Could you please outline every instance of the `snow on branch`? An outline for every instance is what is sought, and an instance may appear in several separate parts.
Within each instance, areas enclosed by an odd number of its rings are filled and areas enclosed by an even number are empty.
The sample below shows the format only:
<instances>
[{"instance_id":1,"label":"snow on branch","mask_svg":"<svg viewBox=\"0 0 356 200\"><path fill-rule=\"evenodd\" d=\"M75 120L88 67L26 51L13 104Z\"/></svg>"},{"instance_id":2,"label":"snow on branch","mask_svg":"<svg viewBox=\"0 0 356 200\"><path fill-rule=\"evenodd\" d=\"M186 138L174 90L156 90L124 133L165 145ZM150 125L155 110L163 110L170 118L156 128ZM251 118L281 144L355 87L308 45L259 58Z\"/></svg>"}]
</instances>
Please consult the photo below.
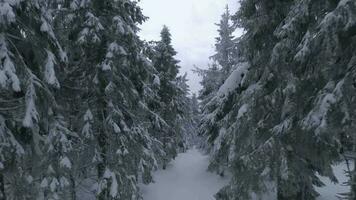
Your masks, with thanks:
<instances>
[{"instance_id":1,"label":"snow on branch","mask_svg":"<svg viewBox=\"0 0 356 200\"><path fill-rule=\"evenodd\" d=\"M11 56L11 52L7 49L7 45L3 34L0 34L0 61L1 59L0 66L0 86L4 88L8 87L8 85L11 85L12 89L17 92L21 91L19 78L17 77L16 72L15 66L10 56Z\"/></svg>"},{"instance_id":2,"label":"snow on branch","mask_svg":"<svg viewBox=\"0 0 356 200\"><path fill-rule=\"evenodd\" d=\"M47 55L47 59L45 63L45 67L44 76L47 83L55 87L56 88L60 88L60 85L58 79L56 77L55 73L54 66L56 63L55 57L53 53L47 50L46 49Z\"/></svg>"},{"instance_id":3,"label":"snow on branch","mask_svg":"<svg viewBox=\"0 0 356 200\"><path fill-rule=\"evenodd\" d=\"M238 69L234 70L224 83L220 88L218 91L217 95L221 97L227 96L228 94L232 92L239 87L240 87L243 82L247 72L248 72L249 65L246 61L245 63L241 63L237 68Z\"/></svg>"}]
</instances>

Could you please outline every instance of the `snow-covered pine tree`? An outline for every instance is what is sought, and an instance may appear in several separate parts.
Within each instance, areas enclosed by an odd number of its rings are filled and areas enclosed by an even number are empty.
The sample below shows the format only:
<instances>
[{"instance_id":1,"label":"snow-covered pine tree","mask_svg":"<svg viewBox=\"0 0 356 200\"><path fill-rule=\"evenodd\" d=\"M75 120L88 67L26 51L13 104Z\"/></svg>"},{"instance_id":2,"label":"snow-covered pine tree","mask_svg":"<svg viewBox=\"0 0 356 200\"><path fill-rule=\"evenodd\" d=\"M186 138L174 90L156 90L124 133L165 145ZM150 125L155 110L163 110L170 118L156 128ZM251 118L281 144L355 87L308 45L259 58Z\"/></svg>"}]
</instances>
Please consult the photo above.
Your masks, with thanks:
<instances>
[{"instance_id":1,"label":"snow-covered pine tree","mask_svg":"<svg viewBox=\"0 0 356 200\"><path fill-rule=\"evenodd\" d=\"M147 184L152 181L151 172L164 158L162 144L151 130L155 124L165 124L163 118L153 111L148 104L155 98L154 91L159 82L156 71L143 53L143 44L137 36L137 25L143 22L145 18L136 3L131 1L102 1L96 0L86 1L74 0L69 3L62 5L62 12L57 16L59 30L64 30L61 39L69 53L69 63L63 79L63 88L60 95L66 100L62 106L68 110L67 116L70 126L77 132L81 139L74 144L77 153L73 155L78 163L73 163L74 179L78 181L72 185L84 184L76 187L92 188L92 192L96 193L98 199L139 199L137 184L139 180ZM160 133L164 128L159 127L153 131ZM90 181L92 176L97 177L95 182ZM78 191L79 196L84 191ZM70 27L69 32L65 30Z\"/></svg>"},{"instance_id":2,"label":"snow-covered pine tree","mask_svg":"<svg viewBox=\"0 0 356 200\"><path fill-rule=\"evenodd\" d=\"M136 89L132 83L131 77L127 77L130 67L137 68L133 61L138 58L136 29L136 23L142 22L144 18L134 3L121 1L72 1L70 7L74 12L74 19L68 23L73 27L69 35L72 50L70 59L73 70L71 74L72 78L68 84L82 86L78 88L82 95L80 100L85 103L77 115L81 115L83 120L82 134L86 135L85 145L93 144L88 165L94 167L86 169L88 173L93 173L92 168L97 178L94 188L98 199L114 199L123 198L132 199L136 194L132 187L136 185L130 175L135 175L128 172L124 172L127 168L118 162L129 154L127 141L133 138L126 137L134 131L134 124L127 124L131 119L131 106L137 94ZM131 52L127 54L128 48L132 48ZM125 22L129 19L136 20ZM132 98L128 102L126 98ZM135 163L134 159L131 164Z\"/></svg>"},{"instance_id":3,"label":"snow-covered pine tree","mask_svg":"<svg viewBox=\"0 0 356 200\"><path fill-rule=\"evenodd\" d=\"M178 89L177 98L177 122L174 128L176 129L178 134L177 136L180 142L179 144L179 148L182 152L196 144L195 143L196 132L198 120L197 119L199 113L198 108L198 104L197 99L195 95L192 97L188 97L189 93L189 87L187 83L188 79L187 78L187 72L184 75L177 77L177 85Z\"/></svg>"},{"instance_id":4,"label":"snow-covered pine tree","mask_svg":"<svg viewBox=\"0 0 356 200\"><path fill-rule=\"evenodd\" d=\"M219 28L218 29L219 36L216 38L215 49L215 55L211 56L212 64L206 69L201 69L197 68L195 71L198 75L202 77L201 83L204 88L200 91L199 98L201 101L201 105L203 112L208 112L212 111L206 105L216 94L219 88L230 74L232 72L234 64L237 60L235 57L237 52L235 43L233 35L232 35L236 28L232 24L230 12L227 5L225 10L221 17L220 23L216 24Z\"/></svg>"},{"instance_id":5,"label":"snow-covered pine tree","mask_svg":"<svg viewBox=\"0 0 356 200\"><path fill-rule=\"evenodd\" d=\"M106 112L105 95L98 93L104 90L105 85L98 85L97 75L100 71L99 64L104 57L103 55L106 48L106 43L101 42L104 34L104 27L95 12L99 12L100 8L95 7L95 1L75 1L73 0L61 5L62 9L58 14L55 20L57 28L61 36L61 41L68 51L68 59L69 63L64 72L63 77L62 89L59 96L63 109L67 111L66 116L68 123L80 136L80 140L76 141L74 145L77 153L72 155L76 161L73 165L72 175L74 180L71 181L71 187L78 188L84 187L88 190L95 194L98 190L98 185L101 180L105 181L104 174L106 167L106 162L103 158L107 158L106 145L107 134L104 128L105 120L104 112ZM74 190L71 196L76 197L77 190ZM89 177L95 177L95 181L88 181ZM81 189L77 193L82 194ZM83 186L78 184L83 182Z\"/></svg>"},{"instance_id":6,"label":"snow-covered pine tree","mask_svg":"<svg viewBox=\"0 0 356 200\"><path fill-rule=\"evenodd\" d=\"M235 30L234 26L232 25L230 12L228 6L226 6L226 10L225 11L221 17L220 23L216 24L219 28L218 29L219 36L216 38L215 49L216 52L212 57L213 60L218 63L221 68L220 70L222 71L223 76L221 81L223 82L229 75L230 74L236 58L233 57L235 52L234 50L235 46L234 39L233 35L232 35Z\"/></svg>"},{"instance_id":7,"label":"snow-covered pine tree","mask_svg":"<svg viewBox=\"0 0 356 200\"><path fill-rule=\"evenodd\" d=\"M203 88L200 92L199 96L203 119L201 124L205 124L208 116L211 116L211 112L212 112L216 109L216 105L210 103L215 96L216 96L219 89L223 84L230 74L234 69L233 68L239 59L235 56L240 52L236 50L236 43L234 38L232 34L235 30L235 26L232 24L230 12L227 5L225 10L221 17L220 23L216 24L219 28L218 29L219 36L216 38L215 49L215 54L211 57L212 63L209 68L204 70L200 69L196 69L196 71L202 78L201 85L202 83ZM204 125L202 125L199 132L205 140L213 141L215 136L211 137L203 133L207 131ZM207 150L210 148L204 145ZM221 175L222 175L224 170L221 170Z\"/></svg>"},{"instance_id":8,"label":"snow-covered pine tree","mask_svg":"<svg viewBox=\"0 0 356 200\"><path fill-rule=\"evenodd\" d=\"M355 107L350 104L351 94L355 89L352 85L355 77L355 73L351 66L355 64L355 30L356 24L354 20L356 12L355 1L314 1L296 2L291 6L288 14L283 23L276 29L275 34L279 41L274 48L271 60L271 64L279 63L275 69L282 71L287 59L293 59L289 66L295 66L297 70L288 69L290 75L282 74L290 79L284 82L292 86L296 78L296 91L286 95L283 112L284 119L298 119L298 126L292 126L291 130L302 129L301 133L294 133L305 137L301 140L296 140L296 144L291 145L297 155L301 154L303 160L307 160L310 166L303 166L306 170L312 166L314 172L335 180L333 173L330 166L339 156L337 152L340 146L340 135L346 132L350 136L355 124L349 121L350 112L354 112ZM300 169L293 169L292 164L287 164L290 174L297 174ZM307 185L312 183L307 183L300 177L302 181L295 178L291 181ZM297 144L305 141L313 141L304 145L302 149L298 149ZM306 102L296 101L295 97L310 99ZM288 192L288 187L282 187L284 194ZM285 52L291 50L291 55ZM287 183L282 180L281 184Z\"/></svg>"},{"instance_id":9,"label":"snow-covered pine tree","mask_svg":"<svg viewBox=\"0 0 356 200\"><path fill-rule=\"evenodd\" d=\"M247 62L239 63L212 100L207 104L214 108L203 120L201 129L212 139L213 169L219 170L227 166L233 174L232 183L217 195L218 199L249 199L262 194L271 193L269 198L283 199L314 199L317 195L313 187L323 185L315 174L327 176L336 181L331 168L332 164L339 159L339 135L344 132L350 136L355 123L350 120L350 112L354 112L355 107L351 105L354 99L355 63L355 2L349 0L333 1L257 1L243 0L241 4L241 9L234 17L236 23L246 30L238 44L243 57Z\"/></svg>"},{"instance_id":10,"label":"snow-covered pine tree","mask_svg":"<svg viewBox=\"0 0 356 200\"><path fill-rule=\"evenodd\" d=\"M192 137L188 140L191 145L196 145L197 147L201 147L202 145L202 141L198 136L197 132L201 115L198 98L196 94L194 92L190 98L189 105L189 111L190 115L187 119L191 121L191 126L190 130L191 132L190 137Z\"/></svg>"},{"instance_id":11,"label":"snow-covered pine tree","mask_svg":"<svg viewBox=\"0 0 356 200\"><path fill-rule=\"evenodd\" d=\"M152 48L150 53L150 57L156 70L158 74L159 86L157 89L157 93L159 101L155 109L155 111L159 113L162 118L168 126L165 130L160 133L157 133L158 140L162 141L164 150L166 154L165 159L166 160L163 164L164 170L168 161L177 155L178 142L183 145L180 129L177 129L179 110L180 109L179 104L178 97L180 92L177 83L177 77L179 70L178 61L173 57L177 54L173 47L171 43L172 42L171 35L169 31L168 27L164 26L161 32L161 40L155 43Z\"/></svg>"},{"instance_id":12,"label":"snow-covered pine tree","mask_svg":"<svg viewBox=\"0 0 356 200\"><path fill-rule=\"evenodd\" d=\"M66 55L58 41L52 27L53 11L47 1L6 1L0 2L0 53L1 61L0 65L1 121L1 143L5 145L1 146L1 174L5 181L2 181L1 198L6 199L42 199L46 195L45 188L40 187L41 180L46 177L46 171L48 164L48 157L47 147L52 143L49 139L51 124L57 123L57 117L60 116L54 94L61 86L56 75L59 70L59 63L66 63ZM51 182L51 193L58 189L56 182ZM61 169L54 169L52 173L58 173ZM57 196L46 196L49 198Z\"/></svg>"},{"instance_id":13,"label":"snow-covered pine tree","mask_svg":"<svg viewBox=\"0 0 356 200\"><path fill-rule=\"evenodd\" d=\"M185 120L190 118L186 113L188 99L185 78L177 79L178 69L177 63L174 59L168 62L176 64L165 72L168 77L164 83L175 89L170 103L166 102L172 111L170 126L163 117L163 110L151 108L150 103L159 96L160 78L157 71L144 53L144 46L137 36L137 25L146 20L136 2L127 0L111 1L93 0L39 1L16 1L4 0L0 5L0 143L5 145L0 146L0 199L76 199L83 195L95 196L99 199L140 199L137 184L140 180L146 184L152 181L151 171L176 155L178 143L184 141L181 127L187 125ZM168 138L156 137L157 133L166 132L171 134L169 147L164 149L164 141ZM170 44L170 35L168 31L162 37L162 43ZM174 48L167 44L169 54L175 55ZM63 49L69 52L67 56ZM178 127L179 131L172 131Z\"/></svg>"},{"instance_id":14,"label":"snow-covered pine tree","mask_svg":"<svg viewBox=\"0 0 356 200\"><path fill-rule=\"evenodd\" d=\"M156 53L156 56L154 61L154 65L158 72L163 73L168 77L165 77L169 80L175 80L178 74L180 66L176 65L180 62L173 57L177 54L172 45L172 40L170 32L168 27L164 25L160 33L161 39L157 44L155 49ZM162 85L162 81L161 79L161 83Z\"/></svg>"},{"instance_id":15,"label":"snow-covered pine tree","mask_svg":"<svg viewBox=\"0 0 356 200\"><path fill-rule=\"evenodd\" d=\"M202 90L199 91L198 99L201 101L200 105L202 107L210 101L215 95L222 83L221 82L223 75L221 71L216 63L212 63L212 64L208 66L208 69L204 69L196 68L194 72L203 79L200 83L202 86Z\"/></svg>"}]
</instances>

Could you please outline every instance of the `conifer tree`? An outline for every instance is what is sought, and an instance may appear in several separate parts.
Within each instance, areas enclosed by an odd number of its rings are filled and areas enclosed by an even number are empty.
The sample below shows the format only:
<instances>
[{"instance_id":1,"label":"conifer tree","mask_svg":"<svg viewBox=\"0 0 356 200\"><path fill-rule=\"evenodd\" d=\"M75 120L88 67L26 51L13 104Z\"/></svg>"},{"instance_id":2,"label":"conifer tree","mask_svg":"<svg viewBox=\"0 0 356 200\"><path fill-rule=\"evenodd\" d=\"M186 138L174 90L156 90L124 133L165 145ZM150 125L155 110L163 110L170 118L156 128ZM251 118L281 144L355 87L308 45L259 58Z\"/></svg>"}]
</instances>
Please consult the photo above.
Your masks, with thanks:
<instances>
[{"instance_id":1,"label":"conifer tree","mask_svg":"<svg viewBox=\"0 0 356 200\"><path fill-rule=\"evenodd\" d=\"M209 103L219 94L217 93L220 87L221 87L232 71L235 64L240 58L236 58L238 51L236 51L234 38L232 35L235 30L235 28L231 22L231 17L230 12L228 6L226 6L226 11L222 14L221 19L219 24L215 24L219 27L218 31L219 35L216 39L215 48L215 54L211 57L212 63L209 68L204 70L200 69L195 70L198 75L202 77L201 83L203 88L200 92L199 96L200 102L203 118L202 123L204 120L205 116L209 115L216 108L213 104ZM205 127L201 125L201 130L199 131L203 137L201 137L211 141L214 140L203 134ZM203 145L205 149L210 149L205 145ZM223 175L223 169L220 174Z\"/></svg>"},{"instance_id":2,"label":"conifer tree","mask_svg":"<svg viewBox=\"0 0 356 200\"><path fill-rule=\"evenodd\" d=\"M187 83L188 79L187 78L187 73L183 74L185 75L177 77L177 84L178 92L177 101L177 121L175 129L177 130L178 136L179 141L178 146L181 151L184 151L194 145L196 140L196 135L195 131L196 131L198 122L197 118L199 114L199 108L196 96L189 97L189 87Z\"/></svg>"},{"instance_id":3,"label":"conifer tree","mask_svg":"<svg viewBox=\"0 0 356 200\"><path fill-rule=\"evenodd\" d=\"M58 118L62 115L58 111L58 107L54 98L54 94L61 86L56 75L60 68L60 64L67 62L67 57L54 33L52 25L53 11L47 1L5 1L0 4L0 47L1 65L0 69L1 103L1 142L5 148L1 148L1 170L2 178L1 183L2 199L12 199L16 198L23 199L35 198L40 199L47 195L44 188L39 188L39 183L33 181L47 176L43 171L47 171L48 160L41 158L49 156L47 152L53 141L47 139L53 130L51 125L59 123ZM55 191L57 186L56 181L52 180L51 191L52 195L48 194L48 198L56 196ZM62 170L56 167L53 171L60 178L65 178L57 173ZM31 185L36 185L35 190L31 190Z\"/></svg>"},{"instance_id":4,"label":"conifer tree","mask_svg":"<svg viewBox=\"0 0 356 200\"><path fill-rule=\"evenodd\" d=\"M221 70L219 69L217 63L212 63L214 64L209 65L208 69L203 69L197 68L193 71L200 76L202 79L201 83L202 87L202 91L201 89L199 92L198 98L202 101L200 105L204 105L210 101L216 94L216 93L221 85L221 80L223 79L223 75Z\"/></svg>"},{"instance_id":5,"label":"conifer tree","mask_svg":"<svg viewBox=\"0 0 356 200\"><path fill-rule=\"evenodd\" d=\"M72 0L64 1L5 1L0 3L0 143L5 145L0 146L0 199L76 199L82 195L89 195L89 198L106 199L140 199L137 183L141 181L146 184L152 181L151 172L176 154L178 141L184 141L183 134L173 134L173 120L169 126L163 118L163 110L152 109L149 104L159 95L154 94L160 83L157 71L144 53L144 45L137 36L138 27L145 19L135 1ZM178 67L175 66L164 72L168 77L164 84L175 89L173 97L167 105L173 110L175 105L185 105L187 92L183 79L177 81ZM169 129L171 136L169 150L163 148L163 138L155 135ZM170 35L168 31L162 37L165 43L170 44ZM177 122L184 117L179 118L176 110L170 117ZM173 46L167 45L170 54L175 54ZM177 129L184 124L177 124ZM165 125L161 127L156 124Z\"/></svg>"},{"instance_id":6,"label":"conifer tree","mask_svg":"<svg viewBox=\"0 0 356 200\"><path fill-rule=\"evenodd\" d=\"M235 44L233 40L234 38L232 35L235 29L231 22L231 17L230 12L228 6L226 6L226 9L222 16L219 24L215 24L219 27L218 31L219 35L216 39L215 48L216 54L212 56L212 59L218 63L220 65L223 76L224 76L222 81L224 81L229 75L232 69L232 68L234 61L234 50Z\"/></svg>"},{"instance_id":7,"label":"conifer tree","mask_svg":"<svg viewBox=\"0 0 356 200\"><path fill-rule=\"evenodd\" d=\"M212 64L206 69L195 69L195 71L202 79L202 83L203 89L200 91L199 98L202 102L201 102L203 113L205 109L205 106L216 94L219 88L224 82L230 74L235 62L239 59L235 57L236 53L234 38L232 35L235 29L235 28L231 22L231 17L230 12L228 6L226 6L226 11L222 14L221 19L219 24L215 24L219 27L218 31L219 35L216 39L215 48L215 55L211 56Z\"/></svg>"},{"instance_id":8,"label":"conifer tree","mask_svg":"<svg viewBox=\"0 0 356 200\"><path fill-rule=\"evenodd\" d=\"M167 153L165 160L167 160L163 164L164 170L166 166L166 162L177 155L177 151L176 150L182 133L177 129L178 117L178 113L180 108L178 99L179 93L179 89L177 83L177 77L179 69L178 63L180 62L173 57L178 53L174 49L171 43L172 42L171 35L169 31L168 27L164 26L161 32L161 40L154 45L153 50L151 57L154 66L157 71L160 84L157 93L158 97L160 101L158 108L156 110L167 124L169 126L158 137L159 140L163 142L164 151Z\"/></svg>"},{"instance_id":9,"label":"conifer tree","mask_svg":"<svg viewBox=\"0 0 356 200\"><path fill-rule=\"evenodd\" d=\"M196 145L198 148L200 145L200 148L203 144L201 140L198 136L196 131L198 130L199 122L201 115L198 98L196 94L194 93L193 93L190 99L189 107L190 113L190 117L187 119L190 119L192 128L191 129L191 139L189 139L191 145Z\"/></svg>"},{"instance_id":10,"label":"conifer tree","mask_svg":"<svg viewBox=\"0 0 356 200\"><path fill-rule=\"evenodd\" d=\"M136 34L138 30L137 24L142 23L145 18L135 3L128 1L94 1L73 1L70 6L75 16L75 20L69 20L69 26L74 28L68 35L69 47L72 51L70 59L73 68L68 75L68 80L72 90L79 86L80 101L84 103L80 112L76 114L82 127L77 127L78 131L81 131L85 138L82 142L92 145L89 152L83 149L83 153L90 155L89 166L95 166L97 181L95 190L98 199L134 199L139 198L137 184L138 179L141 173L145 183L150 182L150 174L156 162L150 145L156 145L159 150L159 143L153 139L147 131L146 125L148 118L145 104L148 86L153 68L142 53L142 45ZM87 168L87 177L93 172L92 168Z\"/></svg>"},{"instance_id":11,"label":"conifer tree","mask_svg":"<svg viewBox=\"0 0 356 200\"><path fill-rule=\"evenodd\" d=\"M337 181L330 166L340 159L340 134L352 129L353 123L349 120L354 108L350 103L355 89L353 85L355 75L353 71L354 59L354 26L355 2L351 1L254 1L246 0L241 2L241 9L234 17L234 22L247 31L238 42L242 57L246 62L237 63L235 69L208 104L213 109L204 116L200 130L211 140L213 160L210 167L220 172L222 167L232 169L233 177L231 184L217 195L218 199L250 199L254 196L263 193L273 193L276 199L315 199L317 195L313 187L324 185L315 174L329 177L332 181Z\"/></svg>"}]
</instances>

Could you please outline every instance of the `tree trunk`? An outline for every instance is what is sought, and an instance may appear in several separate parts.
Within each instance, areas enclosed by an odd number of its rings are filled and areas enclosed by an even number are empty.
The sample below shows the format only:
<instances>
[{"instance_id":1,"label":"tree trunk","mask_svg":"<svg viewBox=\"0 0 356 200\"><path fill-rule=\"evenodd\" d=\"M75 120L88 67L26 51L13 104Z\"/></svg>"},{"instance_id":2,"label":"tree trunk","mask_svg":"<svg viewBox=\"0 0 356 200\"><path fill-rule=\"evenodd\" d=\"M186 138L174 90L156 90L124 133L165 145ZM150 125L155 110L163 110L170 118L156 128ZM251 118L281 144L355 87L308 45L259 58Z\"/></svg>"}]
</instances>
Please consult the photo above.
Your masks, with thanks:
<instances>
[{"instance_id":1,"label":"tree trunk","mask_svg":"<svg viewBox=\"0 0 356 200\"><path fill-rule=\"evenodd\" d=\"M70 174L71 188L71 198L72 200L76 200L76 184L75 179L72 174Z\"/></svg>"},{"instance_id":2,"label":"tree trunk","mask_svg":"<svg viewBox=\"0 0 356 200\"><path fill-rule=\"evenodd\" d=\"M356 158L352 159L354 160L354 168L351 175L351 200L356 200ZM354 137L353 140L353 149L352 149L354 154L356 154L356 132L353 137Z\"/></svg>"},{"instance_id":3,"label":"tree trunk","mask_svg":"<svg viewBox=\"0 0 356 200\"><path fill-rule=\"evenodd\" d=\"M352 195L351 200L356 200L356 159L354 159L354 168L352 178L351 185L352 183L351 188L351 193Z\"/></svg>"},{"instance_id":4,"label":"tree trunk","mask_svg":"<svg viewBox=\"0 0 356 200\"><path fill-rule=\"evenodd\" d=\"M97 105L98 105L98 114L99 124L98 131L99 133L97 138L98 142L100 155L102 160L98 163L97 168L98 177L99 179L103 179L107 164L107 138L105 126L106 112L106 103L104 98L104 93L102 93L103 95L99 97ZM108 189L104 189L98 197L98 200L107 200L109 194Z\"/></svg>"},{"instance_id":5,"label":"tree trunk","mask_svg":"<svg viewBox=\"0 0 356 200\"><path fill-rule=\"evenodd\" d=\"M287 182L289 181L282 181L281 175L280 173L280 169L278 169L277 186L277 200L310 200L310 196L309 198L308 195L306 195L308 191L308 189L305 184L306 183L300 182L299 182L297 186L293 186L296 187L297 187L298 191L296 193L290 194L286 193L282 188L288 187L294 187L289 185L292 185ZM281 158L278 162L278 166L281 166Z\"/></svg>"},{"instance_id":6,"label":"tree trunk","mask_svg":"<svg viewBox=\"0 0 356 200\"><path fill-rule=\"evenodd\" d=\"M303 191L302 193L301 191L294 195L283 194L283 193L278 190L277 197L278 200L307 200L305 199L304 199L303 195Z\"/></svg>"},{"instance_id":7,"label":"tree trunk","mask_svg":"<svg viewBox=\"0 0 356 200\"><path fill-rule=\"evenodd\" d=\"M104 174L106 169L106 160L107 162L106 153L107 153L106 146L106 136L104 132L104 130L99 131L101 132L98 137L98 141L100 149L100 152L102 160L97 166L98 175L99 179L103 179L104 178ZM107 200L108 190L106 189L99 195L98 199L101 200Z\"/></svg>"},{"instance_id":8,"label":"tree trunk","mask_svg":"<svg viewBox=\"0 0 356 200\"><path fill-rule=\"evenodd\" d=\"M351 200L356 200L356 158L352 159L354 160L354 167L351 177ZM353 153L356 154L356 132L353 136Z\"/></svg>"},{"instance_id":9,"label":"tree trunk","mask_svg":"<svg viewBox=\"0 0 356 200\"><path fill-rule=\"evenodd\" d=\"M0 200L6 200L5 191L5 182L3 173L0 173Z\"/></svg>"}]
</instances>

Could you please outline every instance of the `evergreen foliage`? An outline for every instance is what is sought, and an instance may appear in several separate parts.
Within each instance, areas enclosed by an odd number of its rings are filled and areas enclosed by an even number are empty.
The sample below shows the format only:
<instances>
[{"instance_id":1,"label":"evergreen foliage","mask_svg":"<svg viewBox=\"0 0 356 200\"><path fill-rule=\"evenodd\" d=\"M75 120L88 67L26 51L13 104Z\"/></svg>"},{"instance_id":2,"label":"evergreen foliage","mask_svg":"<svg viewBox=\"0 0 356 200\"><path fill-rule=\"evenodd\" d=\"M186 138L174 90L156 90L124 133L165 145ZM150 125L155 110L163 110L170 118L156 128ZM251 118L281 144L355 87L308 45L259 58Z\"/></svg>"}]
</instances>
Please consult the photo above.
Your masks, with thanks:
<instances>
[{"instance_id":1,"label":"evergreen foliage","mask_svg":"<svg viewBox=\"0 0 356 200\"><path fill-rule=\"evenodd\" d=\"M156 83L156 101L151 106L154 111L158 113L166 123L166 127L157 133L157 137L161 141L163 141L163 148L168 153L166 158L173 158L177 156L178 150L184 151L188 146L187 139L191 138L193 134L194 124L189 108L191 100L188 96L189 94L189 89L187 83L186 75L182 76L178 76L179 68L179 61L175 59L177 53L172 46L172 40L170 32L167 26L164 26L161 32L161 40L157 42L151 42L147 50L154 67L157 71L154 82ZM167 160L165 160L163 164L164 169L166 166Z\"/></svg>"},{"instance_id":2,"label":"evergreen foliage","mask_svg":"<svg viewBox=\"0 0 356 200\"><path fill-rule=\"evenodd\" d=\"M356 6L355 1L348 0L334 1L267 1L243 0L239 11L232 17L235 24L245 29L245 33L237 42L238 50L241 54L235 63L234 70L208 103L203 104L203 117L199 131L209 140L212 157L210 168L220 173L228 169L233 175L232 182L217 195L217 199L248 199L268 193L274 193L277 200L315 199L318 195L313 187L324 185L316 175L326 176L336 182L331 166L340 160L340 150L345 148L340 136L350 138L354 137L355 124L352 116L355 111L354 103L355 85L355 20ZM352 188L348 198L353 199L356 189ZM351 177L350 186L354 186L355 177ZM203 91L208 89L205 85Z\"/></svg>"},{"instance_id":3,"label":"evergreen foliage","mask_svg":"<svg viewBox=\"0 0 356 200\"><path fill-rule=\"evenodd\" d=\"M223 76L224 76L222 81L226 79L229 75L231 72L234 62L234 53L235 53L234 49L235 47L234 38L232 35L235 30L234 26L232 25L230 12L228 6L226 6L225 14L224 12L222 16L221 15L221 20L219 24L215 24L219 27L218 31L219 35L216 39L216 40L215 48L216 54L212 56L212 59L220 65Z\"/></svg>"},{"instance_id":4,"label":"evergreen foliage","mask_svg":"<svg viewBox=\"0 0 356 200\"><path fill-rule=\"evenodd\" d=\"M314 200L319 195L314 188L323 186L320 176L328 177L334 182L338 181L331 167L345 159L356 166L356 0L240 0L240 10L232 16L227 7L219 22L214 54L207 69L195 69L196 73L203 78L201 91L191 96L187 82L187 74L179 75L179 64L169 28L164 25L159 41L145 42L138 37L139 27L146 19L136 1L126 0L0 0L0 200L16 199L27 200L91 199L106 200L141 200L138 183L148 184L153 182L152 171L163 168L181 152L197 144L209 151L211 157L209 169L223 176L232 174L231 182L216 195L217 200L242 200L255 199L266 195L276 200ZM350 193L339 194L340 198L356 200L356 167L350 167L346 173L349 178ZM237 27L244 29L244 34L238 38L232 36ZM201 138L197 138L195 134L197 128Z\"/></svg>"},{"instance_id":5,"label":"evergreen foliage","mask_svg":"<svg viewBox=\"0 0 356 200\"><path fill-rule=\"evenodd\" d=\"M151 172L166 165L181 150L185 148L189 137L185 134L194 127L188 107L191 102L185 76L178 77L178 61L173 58L176 53L171 44L171 35L166 27L162 32L162 41L156 44L155 51L160 53L152 63L149 59L150 54L145 52L147 48L137 35L138 25L143 23L146 19L135 1L83 0L49 1L40 0L16 1L5 0L0 3L0 144L0 199L63 199L94 198L102 200L116 199L125 200L141 199L138 186L139 181L147 184L153 181ZM151 106L158 102L158 107Z\"/></svg>"}]
</instances>

